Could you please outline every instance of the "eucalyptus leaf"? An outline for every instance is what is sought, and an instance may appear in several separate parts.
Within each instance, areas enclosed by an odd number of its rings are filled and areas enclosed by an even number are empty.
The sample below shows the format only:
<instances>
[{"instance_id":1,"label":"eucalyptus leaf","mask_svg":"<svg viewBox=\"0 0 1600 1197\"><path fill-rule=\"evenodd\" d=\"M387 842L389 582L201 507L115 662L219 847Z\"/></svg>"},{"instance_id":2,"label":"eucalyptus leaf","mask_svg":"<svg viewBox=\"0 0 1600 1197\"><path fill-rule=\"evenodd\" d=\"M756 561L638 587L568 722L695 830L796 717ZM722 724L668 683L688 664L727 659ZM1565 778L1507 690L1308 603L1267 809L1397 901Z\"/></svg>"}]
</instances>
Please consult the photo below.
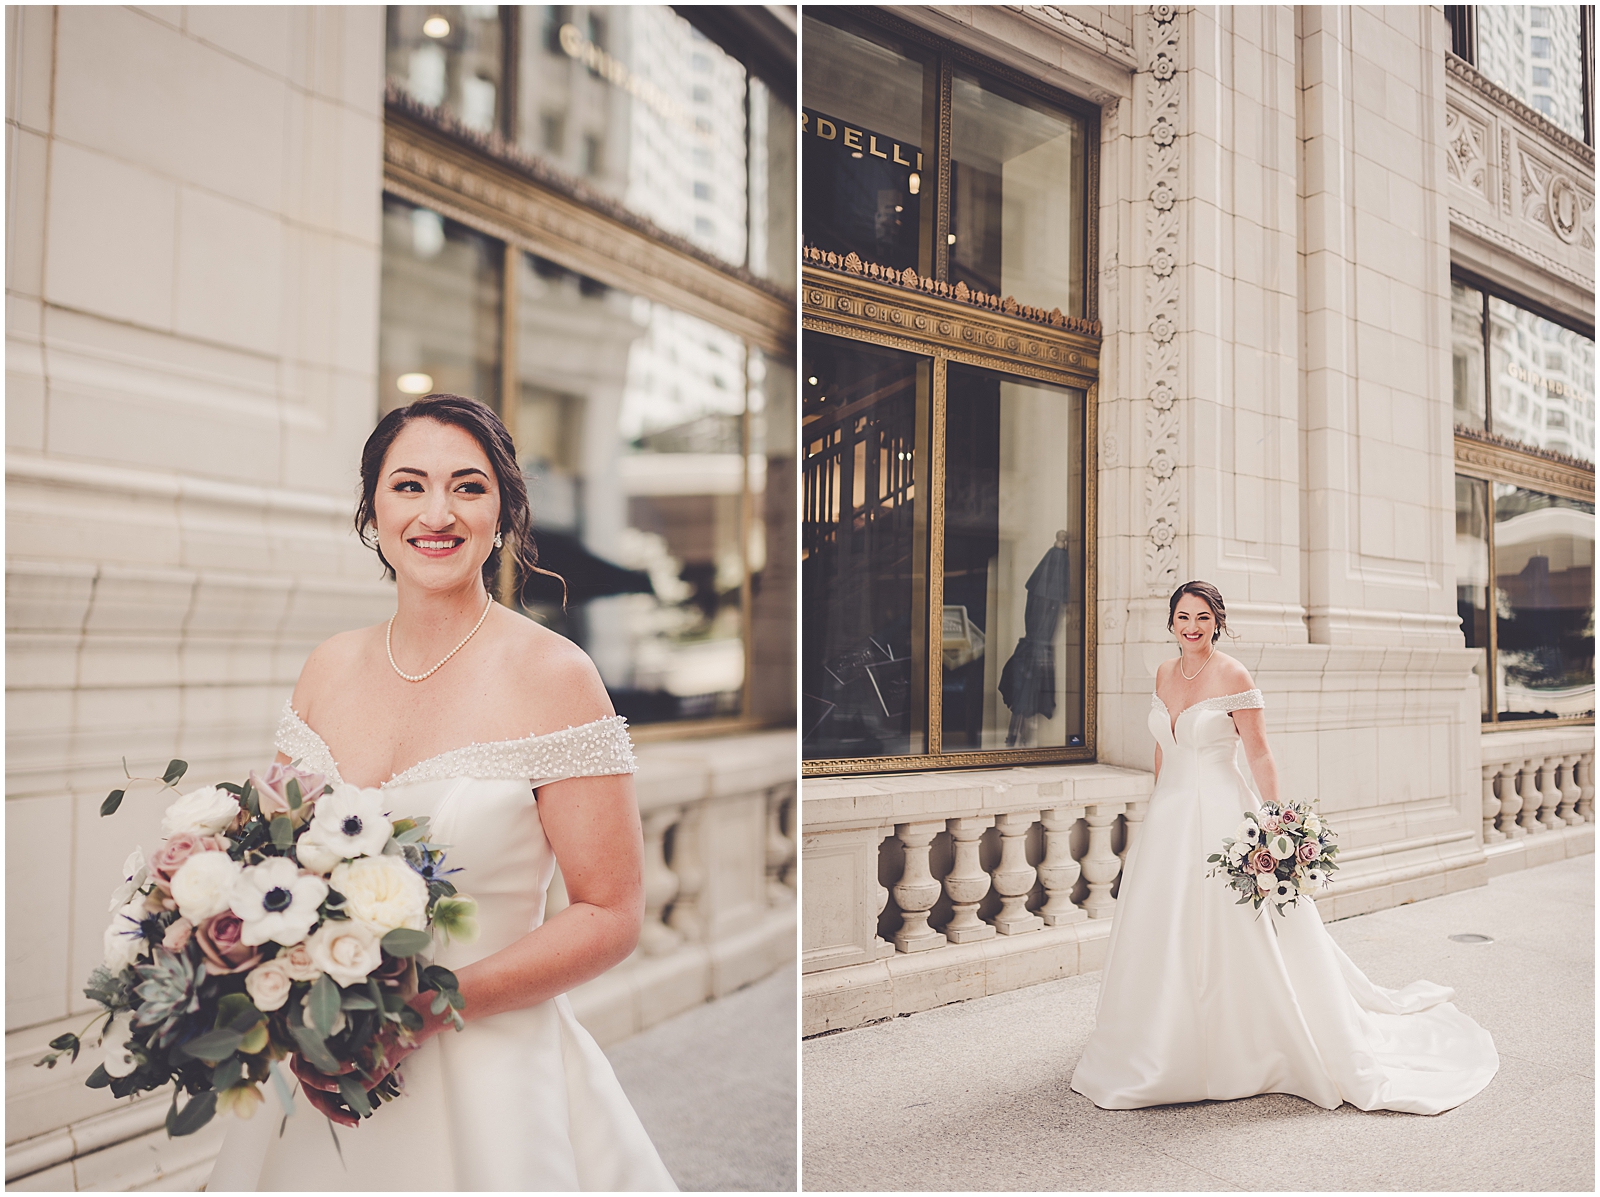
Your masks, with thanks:
<instances>
[{"instance_id":1,"label":"eucalyptus leaf","mask_svg":"<svg viewBox=\"0 0 1600 1197\"><path fill-rule=\"evenodd\" d=\"M188 768L188 763L179 759L171 759L163 775L163 781L169 785L173 785L183 777Z\"/></svg>"},{"instance_id":2,"label":"eucalyptus leaf","mask_svg":"<svg viewBox=\"0 0 1600 1197\"><path fill-rule=\"evenodd\" d=\"M243 1075L243 1061L236 1053L218 1064L213 1073L212 1083L214 1088L219 1091L234 1087L240 1083Z\"/></svg>"},{"instance_id":3,"label":"eucalyptus leaf","mask_svg":"<svg viewBox=\"0 0 1600 1197\"><path fill-rule=\"evenodd\" d=\"M218 1002L218 1012L214 1026L240 1032L246 1032L264 1017L246 993L231 993L221 997Z\"/></svg>"},{"instance_id":4,"label":"eucalyptus leaf","mask_svg":"<svg viewBox=\"0 0 1600 1197\"><path fill-rule=\"evenodd\" d=\"M426 834L426 827L413 827L393 837L397 843L403 845L414 844L423 839Z\"/></svg>"},{"instance_id":5,"label":"eucalyptus leaf","mask_svg":"<svg viewBox=\"0 0 1600 1197\"><path fill-rule=\"evenodd\" d=\"M441 989L459 989L459 983L454 973L442 966L430 965L422 970L422 976L432 988Z\"/></svg>"},{"instance_id":6,"label":"eucalyptus leaf","mask_svg":"<svg viewBox=\"0 0 1600 1197\"><path fill-rule=\"evenodd\" d=\"M431 1004L431 1012L435 1015L442 1014L449 1004L448 998L444 992L437 992Z\"/></svg>"},{"instance_id":7,"label":"eucalyptus leaf","mask_svg":"<svg viewBox=\"0 0 1600 1197\"><path fill-rule=\"evenodd\" d=\"M325 973L318 976L306 999L306 1010L312 1024L321 1037L325 1038L331 1035L341 1006L340 987Z\"/></svg>"},{"instance_id":8,"label":"eucalyptus leaf","mask_svg":"<svg viewBox=\"0 0 1600 1197\"><path fill-rule=\"evenodd\" d=\"M290 778L285 787L286 798L291 811L298 810L303 803L303 797L298 779Z\"/></svg>"},{"instance_id":9,"label":"eucalyptus leaf","mask_svg":"<svg viewBox=\"0 0 1600 1197\"><path fill-rule=\"evenodd\" d=\"M335 1075L341 1066L339 1062L326 1047L322 1036L318 1035L314 1028L302 1026L291 1026L290 1030L307 1062L317 1069L329 1075Z\"/></svg>"},{"instance_id":10,"label":"eucalyptus leaf","mask_svg":"<svg viewBox=\"0 0 1600 1197\"><path fill-rule=\"evenodd\" d=\"M396 928L385 935L381 942L382 950L394 957L410 957L427 950L432 944L432 938L427 933L406 928Z\"/></svg>"},{"instance_id":11,"label":"eucalyptus leaf","mask_svg":"<svg viewBox=\"0 0 1600 1197\"><path fill-rule=\"evenodd\" d=\"M372 999L361 993L353 991L347 991L342 994L341 1001L341 1009L348 1011L354 1011L373 1010L377 1008L377 1004Z\"/></svg>"},{"instance_id":12,"label":"eucalyptus leaf","mask_svg":"<svg viewBox=\"0 0 1600 1197\"><path fill-rule=\"evenodd\" d=\"M112 1079L103 1064L96 1067L85 1082L86 1086L92 1088L105 1088L111 1084Z\"/></svg>"},{"instance_id":13,"label":"eucalyptus leaf","mask_svg":"<svg viewBox=\"0 0 1600 1197\"><path fill-rule=\"evenodd\" d=\"M170 1134L174 1137L186 1136L199 1130L209 1122L215 1114L218 1094L214 1089L193 1096L189 1101L175 1116L169 1119L168 1127Z\"/></svg>"},{"instance_id":14,"label":"eucalyptus leaf","mask_svg":"<svg viewBox=\"0 0 1600 1197\"><path fill-rule=\"evenodd\" d=\"M125 790L117 789L111 791L100 807L100 815L104 817L115 813L119 807L125 795Z\"/></svg>"},{"instance_id":15,"label":"eucalyptus leaf","mask_svg":"<svg viewBox=\"0 0 1600 1197\"><path fill-rule=\"evenodd\" d=\"M173 1055L177 1057L187 1057L213 1063L224 1060L238 1049L244 1037L239 1031L221 1029L208 1032L174 1050Z\"/></svg>"},{"instance_id":16,"label":"eucalyptus leaf","mask_svg":"<svg viewBox=\"0 0 1600 1197\"><path fill-rule=\"evenodd\" d=\"M274 845L281 849L288 849L294 843L294 835L292 823L288 817L279 815L271 820L270 828L271 838Z\"/></svg>"},{"instance_id":17,"label":"eucalyptus leaf","mask_svg":"<svg viewBox=\"0 0 1600 1197\"><path fill-rule=\"evenodd\" d=\"M351 1109L360 1118L371 1117L372 1108L366 1092L357 1078L350 1074L345 1074L338 1079L340 1095Z\"/></svg>"},{"instance_id":18,"label":"eucalyptus leaf","mask_svg":"<svg viewBox=\"0 0 1600 1197\"><path fill-rule=\"evenodd\" d=\"M259 801L252 783L247 780L239 797L242 804L252 817L260 817Z\"/></svg>"}]
</instances>

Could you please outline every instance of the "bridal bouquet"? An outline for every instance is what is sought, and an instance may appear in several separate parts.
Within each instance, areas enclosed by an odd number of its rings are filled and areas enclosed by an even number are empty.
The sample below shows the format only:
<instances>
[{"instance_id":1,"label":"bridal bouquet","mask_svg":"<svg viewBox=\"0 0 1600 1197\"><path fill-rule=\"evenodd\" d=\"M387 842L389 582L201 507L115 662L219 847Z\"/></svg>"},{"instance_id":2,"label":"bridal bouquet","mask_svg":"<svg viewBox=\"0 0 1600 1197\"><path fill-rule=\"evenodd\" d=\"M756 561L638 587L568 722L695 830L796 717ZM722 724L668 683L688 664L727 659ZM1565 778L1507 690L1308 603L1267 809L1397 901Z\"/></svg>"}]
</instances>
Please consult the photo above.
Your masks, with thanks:
<instances>
[{"instance_id":1,"label":"bridal bouquet","mask_svg":"<svg viewBox=\"0 0 1600 1197\"><path fill-rule=\"evenodd\" d=\"M434 991L430 1009L460 1026L463 1000L453 973L423 960L435 934L470 941L477 933L476 904L447 880L442 847L428 843L426 818L389 819L380 790L326 784L322 775L277 763L240 785L226 783L182 795L164 812L163 841L148 860L137 846L124 864L124 880L112 896L104 965L92 973L85 994L104 1009L88 1026L107 1020L99 1040L105 1057L85 1083L121 1098L176 1082L166 1130L173 1136L192 1134L223 1109L248 1118L262 1101L269 1076L289 1108L288 1088L274 1063L294 1051L321 1072L338 1076L341 1103L360 1118L399 1093L398 1077L384 1073L383 1029L404 1040L424 1023L410 1003L420 991ZM53 1040L41 1066L69 1053L75 1061L84 1039L70 1033ZM188 767L175 759L159 781L171 789ZM127 791L114 790L101 806L102 817L115 812Z\"/></svg>"},{"instance_id":2,"label":"bridal bouquet","mask_svg":"<svg viewBox=\"0 0 1600 1197\"><path fill-rule=\"evenodd\" d=\"M1330 874L1338 869L1335 859L1339 851L1335 834L1308 804L1267 802L1256 812L1248 812L1233 836L1224 839L1221 851L1206 858L1215 866L1208 875L1226 877L1230 886L1241 893L1238 904L1252 903L1258 911L1265 902L1272 902L1280 916L1285 908L1329 885Z\"/></svg>"}]
</instances>

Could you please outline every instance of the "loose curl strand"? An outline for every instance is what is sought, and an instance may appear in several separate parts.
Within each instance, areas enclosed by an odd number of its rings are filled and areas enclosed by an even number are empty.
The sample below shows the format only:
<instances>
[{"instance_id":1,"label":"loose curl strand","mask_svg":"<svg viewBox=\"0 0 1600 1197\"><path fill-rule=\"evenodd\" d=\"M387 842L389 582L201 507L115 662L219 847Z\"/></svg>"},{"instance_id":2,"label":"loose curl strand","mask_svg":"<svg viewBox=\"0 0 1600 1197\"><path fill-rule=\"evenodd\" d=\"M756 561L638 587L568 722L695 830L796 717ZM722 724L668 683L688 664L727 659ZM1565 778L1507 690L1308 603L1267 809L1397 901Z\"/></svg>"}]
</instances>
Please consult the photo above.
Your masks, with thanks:
<instances>
[{"instance_id":1,"label":"loose curl strand","mask_svg":"<svg viewBox=\"0 0 1600 1197\"><path fill-rule=\"evenodd\" d=\"M502 420L487 403L447 393L432 393L385 414L369 436L363 448L360 467L360 495L353 523L362 541L375 551L388 579L395 579L395 571L384 555L375 535L367 535L375 525L375 496L383 463L395 439L406 425L420 418L460 428L472 435L488 459L500 492L501 505L498 526L505 548L492 548L481 570L485 589L495 595L504 552L510 554L514 573L513 597L522 604L535 574L553 578L562 584L562 609L566 610L568 587L562 576L539 566L526 485L515 455L514 443Z\"/></svg>"}]
</instances>

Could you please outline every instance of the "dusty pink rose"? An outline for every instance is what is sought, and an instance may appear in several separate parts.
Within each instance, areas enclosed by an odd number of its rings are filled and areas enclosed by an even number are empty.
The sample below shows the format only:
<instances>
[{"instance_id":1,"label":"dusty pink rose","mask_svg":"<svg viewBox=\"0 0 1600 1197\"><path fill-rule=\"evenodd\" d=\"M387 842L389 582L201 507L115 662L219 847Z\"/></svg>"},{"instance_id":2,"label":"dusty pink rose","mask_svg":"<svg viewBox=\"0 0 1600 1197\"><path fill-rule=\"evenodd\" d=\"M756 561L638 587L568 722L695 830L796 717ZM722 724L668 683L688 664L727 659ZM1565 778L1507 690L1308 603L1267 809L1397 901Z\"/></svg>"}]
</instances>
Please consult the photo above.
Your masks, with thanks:
<instances>
[{"instance_id":1,"label":"dusty pink rose","mask_svg":"<svg viewBox=\"0 0 1600 1197\"><path fill-rule=\"evenodd\" d=\"M242 920L230 911L225 911L201 923L194 928L194 938L200 947L210 975L227 975L246 971L260 962L262 955L259 948L241 943Z\"/></svg>"},{"instance_id":2,"label":"dusty pink rose","mask_svg":"<svg viewBox=\"0 0 1600 1197\"><path fill-rule=\"evenodd\" d=\"M165 887L169 885L174 874L195 852L225 850L226 846L219 837L188 832L181 832L172 836L155 851L149 861L151 872Z\"/></svg>"},{"instance_id":3,"label":"dusty pink rose","mask_svg":"<svg viewBox=\"0 0 1600 1197\"><path fill-rule=\"evenodd\" d=\"M291 814L287 794L287 784L291 779L298 781L303 802L302 810L308 817L310 803L320 796L326 782L324 775L301 770L274 761L263 777L252 770L248 778L258 797L261 811L268 818L281 814Z\"/></svg>"},{"instance_id":4,"label":"dusty pink rose","mask_svg":"<svg viewBox=\"0 0 1600 1197\"><path fill-rule=\"evenodd\" d=\"M1266 847L1261 847L1251 853L1246 866L1248 871L1258 874L1271 873L1275 871L1277 861Z\"/></svg>"},{"instance_id":5,"label":"dusty pink rose","mask_svg":"<svg viewBox=\"0 0 1600 1197\"><path fill-rule=\"evenodd\" d=\"M1270 816L1260 821L1264 832L1268 834L1272 834L1276 833L1282 829L1282 824L1279 816Z\"/></svg>"},{"instance_id":6,"label":"dusty pink rose","mask_svg":"<svg viewBox=\"0 0 1600 1197\"><path fill-rule=\"evenodd\" d=\"M1297 850L1296 855L1298 860L1303 863L1308 863L1317 859L1320 854L1320 846L1314 839L1302 843Z\"/></svg>"},{"instance_id":7,"label":"dusty pink rose","mask_svg":"<svg viewBox=\"0 0 1600 1197\"><path fill-rule=\"evenodd\" d=\"M1291 808L1287 808L1282 812L1281 819L1283 826L1292 826L1299 821L1297 813Z\"/></svg>"},{"instance_id":8,"label":"dusty pink rose","mask_svg":"<svg viewBox=\"0 0 1600 1197\"><path fill-rule=\"evenodd\" d=\"M174 953L181 952L187 946L195 927L189 919L181 917L166 928L162 946L167 950Z\"/></svg>"}]
</instances>

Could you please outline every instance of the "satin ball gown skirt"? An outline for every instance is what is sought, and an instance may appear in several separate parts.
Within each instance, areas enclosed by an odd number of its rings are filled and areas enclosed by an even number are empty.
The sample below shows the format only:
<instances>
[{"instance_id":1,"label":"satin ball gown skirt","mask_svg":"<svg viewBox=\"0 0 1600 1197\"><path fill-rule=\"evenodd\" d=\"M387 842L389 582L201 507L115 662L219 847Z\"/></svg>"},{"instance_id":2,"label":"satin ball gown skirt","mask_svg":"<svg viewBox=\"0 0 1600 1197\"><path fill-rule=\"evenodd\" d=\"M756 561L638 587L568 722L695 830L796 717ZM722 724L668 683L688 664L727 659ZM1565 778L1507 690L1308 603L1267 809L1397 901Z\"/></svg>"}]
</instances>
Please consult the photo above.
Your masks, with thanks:
<instances>
[{"instance_id":1,"label":"satin ball gown skirt","mask_svg":"<svg viewBox=\"0 0 1600 1197\"><path fill-rule=\"evenodd\" d=\"M1284 912L1243 906L1205 860L1258 804L1240 769L1238 734L1228 713L1243 696L1225 696L1182 711L1173 730L1158 699L1149 722L1163 749L1163 766L1134 850L1129 853L1111 932L1094 1030L1070 1086L1106 1110L1236 1098L1266 1093L1292 1093L1331 1110L1345 1101L1361 1109L1436 1114L1460 1104L1484 1089L1499 1067L1490 1035L1451 1003L1453 990L1420 980L1395 991L1373 985L1329 936L1313 903L1302 901Z\"/></svg>"}]
</instances>

